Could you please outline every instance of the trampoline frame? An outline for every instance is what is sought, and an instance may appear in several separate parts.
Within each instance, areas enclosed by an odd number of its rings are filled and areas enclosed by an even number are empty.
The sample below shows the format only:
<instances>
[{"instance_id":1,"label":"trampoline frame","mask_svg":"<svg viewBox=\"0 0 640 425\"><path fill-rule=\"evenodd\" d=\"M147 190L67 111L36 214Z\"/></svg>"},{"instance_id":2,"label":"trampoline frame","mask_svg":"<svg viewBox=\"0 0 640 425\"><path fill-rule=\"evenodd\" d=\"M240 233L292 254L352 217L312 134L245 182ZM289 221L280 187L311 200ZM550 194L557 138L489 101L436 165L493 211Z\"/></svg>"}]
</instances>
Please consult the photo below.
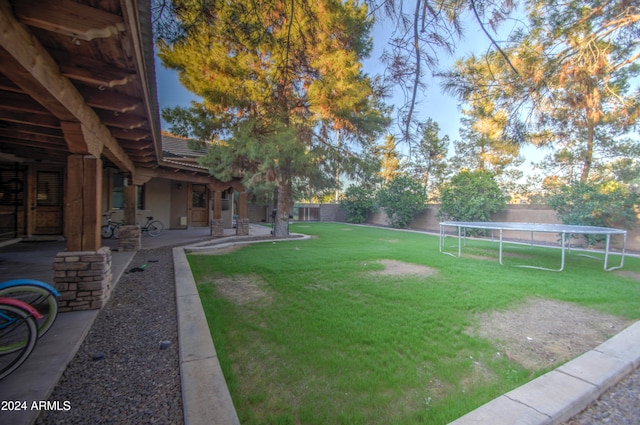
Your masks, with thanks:
<instances>
[{"instance_id":1,"label":"trampoline frame","mask_svg":"<svg viewBox=\"0 0 640 425\"><path fill-rule=\"evenodd\" d=\"M476 229L491 230L493 241L495 231L499 231L499 263L503 266L503 231L516 231L531 232L531 245L534 245L534 233L538 232L547 233L555 233L561 235L561 261L560 268L556 269L525 265L517 265L515 266L550 271L563 271L565 266L565 254L570 247L566 246L567 235L571 238L573 234L592 235L606 235L604 254L604 271L610 271L622 268L624 264L624 257L626 248L627 230L603 227L574 225L508 222L461 222L449 221L440 223L440 240L439 249L441 253L457 257L461 256L463 238L466 246L466 229ZM616 266L608 267L611 237L613 235L623 235L623 241L620 264ZM447 236L445 230L448 226L457 228L458 248L458 255L444 251L444 241Z\"/></svg>"}]
</instances>

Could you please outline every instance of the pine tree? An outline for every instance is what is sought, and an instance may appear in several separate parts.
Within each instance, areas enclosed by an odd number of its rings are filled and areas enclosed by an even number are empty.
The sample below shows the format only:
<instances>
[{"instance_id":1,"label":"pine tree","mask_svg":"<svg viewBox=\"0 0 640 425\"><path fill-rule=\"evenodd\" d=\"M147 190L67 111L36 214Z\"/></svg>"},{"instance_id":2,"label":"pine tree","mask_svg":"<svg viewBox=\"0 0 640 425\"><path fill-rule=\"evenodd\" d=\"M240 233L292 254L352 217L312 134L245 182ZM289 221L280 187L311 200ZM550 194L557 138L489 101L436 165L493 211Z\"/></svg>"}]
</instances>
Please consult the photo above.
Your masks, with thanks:
<instances>
[{"instance_id":1,"label":"pine tree","mask_svg":"<svg viewBox=\"0 0 640 425\"><path fill-rule=\"evenodd\" d=\"M208 154L203 160L213 175L224 181L243 174L246 186L270 181L275 185L277 209L274 236L287 236L288 220L293 203L292 184L294 177L306 177L316 172L336 146L326 143L328 133L340 131L342 143L339 148L347 152L349 146L368 143L388 122L379 104L373 82L362 71L361 61L371 50L370 21L366 6L357 1L313 0L251 0L194 2L186 0L172 2L173 24L159 41L159 56L165 66L177 70L182 84L203 99L188 108L170 108L162 112L174 132L200 141L208 146Z\"/></svg>"}]
</instances>

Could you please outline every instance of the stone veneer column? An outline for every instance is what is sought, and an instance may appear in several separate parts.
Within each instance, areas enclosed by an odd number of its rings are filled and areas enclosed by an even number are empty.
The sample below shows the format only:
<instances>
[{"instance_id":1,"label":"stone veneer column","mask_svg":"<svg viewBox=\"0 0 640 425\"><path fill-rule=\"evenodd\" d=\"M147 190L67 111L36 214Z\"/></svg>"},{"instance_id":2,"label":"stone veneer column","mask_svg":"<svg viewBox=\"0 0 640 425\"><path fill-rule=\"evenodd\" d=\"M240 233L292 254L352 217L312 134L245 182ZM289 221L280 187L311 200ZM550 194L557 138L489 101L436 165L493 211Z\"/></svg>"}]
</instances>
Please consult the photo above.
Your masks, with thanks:
<instances>
[{"instance_id":1,"label":"stone veneer column","mask_svg":"<svg viewBox=\"0 0 640 425\"><path fill-rule=\"evenodd\" d=\"M212 219L210 223L210 232L211 236L218 237L223 237L224 235L224 220L222 219Z\"/></svg>"},{"instance_id":2,"label":"stone veneer column","mask_svg":"<svg viewBox=\"0 0 640 425\"><path fill-rule=\"evenodd\" d=\"M105 305L111 294L113 276L112 269L111 248L104 246L95 251L59 252L56 257L53 264L55 288L60 292L59 302L60 312L70 311L100 309Z\"/></svg>"},{"instance_id":3,"label":"stone veneer column","mask_svg":"<svg viewBox=\"0 0 640 425\"><path fill-rule=\"evenodd\" d=\"M118 251L137 251L141 249L141 231L139 225L121 225L118 229Z\"/></svg>"},{"instance_id":4,"label":"stone veneer column","mask_svg":"<svg viewBox=\"0 0 640 425\"><path fill-rule=\"evenodd\" d=\"M237 219L236 224L236 235L239 236L248 236L249 234L249 219Z\"/></svg>"}]
</instances>

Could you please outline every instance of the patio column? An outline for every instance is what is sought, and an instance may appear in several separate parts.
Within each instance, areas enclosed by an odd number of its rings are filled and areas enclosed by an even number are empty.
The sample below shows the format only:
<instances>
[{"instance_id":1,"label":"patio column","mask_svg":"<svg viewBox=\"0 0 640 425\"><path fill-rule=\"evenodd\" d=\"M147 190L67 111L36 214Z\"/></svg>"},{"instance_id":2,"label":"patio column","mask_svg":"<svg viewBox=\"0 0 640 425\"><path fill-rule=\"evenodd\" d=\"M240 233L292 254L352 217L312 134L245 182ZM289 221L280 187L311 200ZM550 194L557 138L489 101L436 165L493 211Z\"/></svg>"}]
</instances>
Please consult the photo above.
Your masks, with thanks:
<instances>
[{"instance_id":1,"label":"patio column","mask_svg":"<svg viewBox=\"0 0 640 425\"><path fill-rule=\"evenodd\" d=\"M119 227L118 251L137 251L141 249L141 235L140 226L136 224L137 192L138 187L130 181L124 187L124 224Z\"/></svg>"},{"instance_id":2,"label":"patio column","mask_svg":"<svg viewBox=\"0 0 640 425\"><path fill-rule=\"evenodd\" d=\"M65 216L65 235L67 242L67 250L57 254L53 266L55 287L60 293L59 302L61 311L96 309L101 308L109 297L112 285L111 254L109 247L101 247L100 230L102 183L102 160L91 155L73 154L68 157L64 212Z\"/></svg>"},{"instance_id":3,"label":"patio column","mask_svg":"<svg viewBox=\"0 0 640 425\"><path fill-rule=\"evenodd\" d=\"M100 232L101 216L100 212L102 187L102 161L94 156L78 154L69 156L67 162L67 177L66 181L64 214L65 218L65 235L67 243L67 251L82 251L97 250L101 244Z\"/></svg>"},{"instance_id":4,"label":"patio column","mask_svg":"<svg viewBox=\"0 0 640 425\"><path fill-rule=\"evenodd\" d=\"M243 192L239 192L238 207L238 216L236 224L236 235L241 236L245 236L249 235L249 220L247 216L247 199L248 197L246 191L241 191Z\"/></svg>"},{"instance_id":5,"label":"patio column","mask_svg":"<svg viewBox=\"0 0 640 425\"><path fill-rule=\"evenodd\" d=\"M210 235L216 237L220 237L224 236L224 223L222 217L222 192L218 189L213 189L213 217L211 221L210 230Z\"/></svg>"}]
</instances>

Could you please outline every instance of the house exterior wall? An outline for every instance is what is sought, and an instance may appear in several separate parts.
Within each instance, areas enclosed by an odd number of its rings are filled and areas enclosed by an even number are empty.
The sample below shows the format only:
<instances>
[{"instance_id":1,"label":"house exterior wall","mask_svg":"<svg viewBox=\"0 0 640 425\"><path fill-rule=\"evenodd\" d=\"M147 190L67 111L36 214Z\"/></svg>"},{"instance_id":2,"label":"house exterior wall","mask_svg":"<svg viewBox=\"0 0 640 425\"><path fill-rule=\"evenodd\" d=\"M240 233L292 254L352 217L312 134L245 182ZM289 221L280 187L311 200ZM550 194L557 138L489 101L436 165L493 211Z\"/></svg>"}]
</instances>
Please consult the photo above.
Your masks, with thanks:
<instances>
[{"instance_id":1,"label":"house exterior wall","mask_svg":"<svg viewBox=\"0 0 640 425\"><path fill-rule=\"evenodd\" d=\"M172 199L171 198L171 181L166 179L154 178L145 184L145 192L144 209L136 211L136 223L142 226L145 224L147 216L153 216L155 220L159 220L168 228L170 228L171 210Z\"/></svg>"},{"instance_id":2,"label":"house exterior wall","mask_svg":"<svg viewBox=\"0 0 640 425\"><path fill-rule=\"evenodd\" d=\"M146 216L152 216L164 223L166 229L187 229L189 221L189 192L187 183L154 177L145 184L144 197L144 209L136 211L136 223L142 225L146 222ZM101 201L102 205L101 212L104 213L113 209L112 221L121 222L124 216L123 210L113 208L111 197L113 189L113 174L119 171L106 168L103 174L103 189ZM250 222L257 223L268 221L268 212L271 207L247 203L247 214ZM232 196L222 200L223 204L222 218L224 228L231 228L233 215L236 211ZM187 218L186 225L181 222L182 216ZM106 224L106 219L102 219L103 224Z\"/></svg>"},{"instance_id":3,"label":"house exterior wall","mask_svg":"<svg viewBox=\"0 0 640 425\"><path fill-rule=\"evenodd\" d=\"M177 182L170 182L170 218L167 222L170 229L185 229L188 227L188 194L187 185L183 183L181 184ZM181 217L187 217L186 222L187 224L181 224Z\"/></svg>"},{"instance_id":4,"label":"house exterior wall","mask_svg":"<svg viewBox=\"0 0 640 425\"><path fill-rule=\"evenodd\" d=\"M247 217L251 223L260 223L269 222L270 218L269 214L270 208L269 206L261 205L257 205L249 202L247 206Z\"/></svg>"}]
</instances>

